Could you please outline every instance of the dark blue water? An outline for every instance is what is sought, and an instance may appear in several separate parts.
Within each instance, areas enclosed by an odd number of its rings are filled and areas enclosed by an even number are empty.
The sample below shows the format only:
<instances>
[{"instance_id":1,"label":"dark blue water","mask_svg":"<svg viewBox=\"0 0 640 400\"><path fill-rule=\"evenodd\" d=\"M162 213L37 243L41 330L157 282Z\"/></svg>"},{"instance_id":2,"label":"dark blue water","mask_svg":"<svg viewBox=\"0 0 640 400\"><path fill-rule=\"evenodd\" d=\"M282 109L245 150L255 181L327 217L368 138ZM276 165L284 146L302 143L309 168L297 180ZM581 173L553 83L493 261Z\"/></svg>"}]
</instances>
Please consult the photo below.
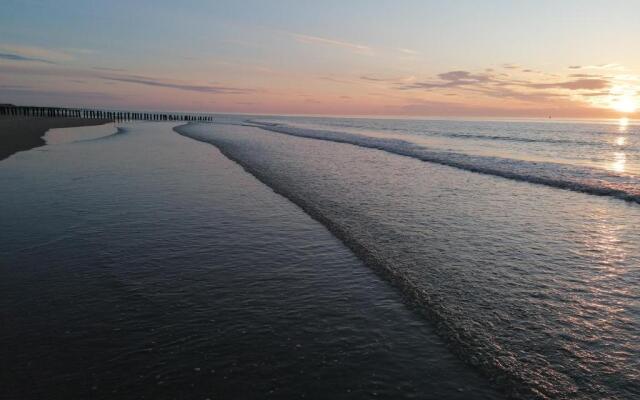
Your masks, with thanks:
<instances>
[{"instance_id":1,"label":"dark blue water","mask_svg":"<svg viewBox=\"0 0 640 400\"><path fill-rule=\"evenodd\" d=\"M499 398L479 369L468 366L444 346L446 342L426 319L402 300L402 292L379 277L326 229L285 198L281 197L218 152L214 147L173 133L169 124L146 124L58 131L48 135L49 146L14 155L0 163L0 399L59 399L354 398ZM353 203L353 212L370 212L374 221L379 210L360 208L362 204ZM424 247L440 251L440 245L425 238ZM336 205L343 206L344 193L335 193ZM298 172L292 169L288 179L297 180ZM287 164L286 157L273 160ZM383 255L391 247L379 248Z\"/></svg>"},{"instance_id":2,"label":"dark blue water","mask_svg":"<svg viewBox=\"0 0 640 400\"><path fill-rule=\"evenodd\" d=\"M259 127L209 124L178 128L181 133L196 140L212 144L326 226L374 270L400 290L434 326L453 352L516 398L579 399L634 399L640 397L640 208L637 203L612 196L578 192L579 188L535 183L517 176L508 179L486 170L472 172L462 166L457 168L425 161L415 154L439 154L472 161L471 154L444 152L396 138L380 140L379 135L313 129L289 125ZM503 158L521 170L526 169L522 160ZM541 167L546 174L558 170L545 161ZM492 121L497 134L509 128ZM599 170L593 169L584 174L588 182ZM482 156L478 160L494 164L495 159ZM580 132L581 126L572 126L567 130ZM422 122L424 130L430 127L431 121ZM570 173L561 179L575 179Z\"/></svg>"}]
</instances>

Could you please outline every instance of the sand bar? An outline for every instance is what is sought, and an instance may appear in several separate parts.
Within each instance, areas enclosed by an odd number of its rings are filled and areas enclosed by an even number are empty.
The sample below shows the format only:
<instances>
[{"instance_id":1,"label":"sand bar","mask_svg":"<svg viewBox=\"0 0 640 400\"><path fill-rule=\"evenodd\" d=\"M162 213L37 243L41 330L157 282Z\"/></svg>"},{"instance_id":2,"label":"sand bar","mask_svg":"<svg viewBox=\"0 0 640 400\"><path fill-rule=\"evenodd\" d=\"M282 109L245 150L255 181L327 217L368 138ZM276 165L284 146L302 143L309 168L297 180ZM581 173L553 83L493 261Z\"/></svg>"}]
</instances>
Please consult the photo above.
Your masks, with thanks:
<instances>
[{"instance_id":1,"label":"sand bar","mask_svg":"<svg viewBox=\"0 0 640 400\"><path fill-rule=\"evenodd\" d=\"M18 152L45 145L43 137L47 130L54 128L73 127L104 124L111 121L107 119L91 119L71 118L57 117L59 118L36 117L0 117L0 161Z\"/></svg>"}]
</instances>

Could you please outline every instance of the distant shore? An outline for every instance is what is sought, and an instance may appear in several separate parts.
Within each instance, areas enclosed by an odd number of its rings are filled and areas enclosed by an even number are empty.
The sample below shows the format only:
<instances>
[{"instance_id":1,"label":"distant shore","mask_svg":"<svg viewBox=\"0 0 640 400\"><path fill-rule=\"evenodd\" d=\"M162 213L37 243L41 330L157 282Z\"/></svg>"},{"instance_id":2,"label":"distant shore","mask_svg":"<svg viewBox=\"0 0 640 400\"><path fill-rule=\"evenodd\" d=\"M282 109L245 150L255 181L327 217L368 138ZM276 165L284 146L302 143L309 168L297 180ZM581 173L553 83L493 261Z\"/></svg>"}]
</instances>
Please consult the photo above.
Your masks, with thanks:
<instances>
[{"instance_id":1,"label":"distant shore","mask_svg":"<svg viewBox=\"0 0 640 400\"><path fill-rule=\"evenodd\" d=\"M98 125L110 122L110 119L96 119L64 117L48 118L50 117L18 117L2 116L0 119L0 161L18 152L23 151L42 146L45 144L43 137L46 132L50 129L57 128L87 126L92 125Z\"/></svg>"}]
</instances>

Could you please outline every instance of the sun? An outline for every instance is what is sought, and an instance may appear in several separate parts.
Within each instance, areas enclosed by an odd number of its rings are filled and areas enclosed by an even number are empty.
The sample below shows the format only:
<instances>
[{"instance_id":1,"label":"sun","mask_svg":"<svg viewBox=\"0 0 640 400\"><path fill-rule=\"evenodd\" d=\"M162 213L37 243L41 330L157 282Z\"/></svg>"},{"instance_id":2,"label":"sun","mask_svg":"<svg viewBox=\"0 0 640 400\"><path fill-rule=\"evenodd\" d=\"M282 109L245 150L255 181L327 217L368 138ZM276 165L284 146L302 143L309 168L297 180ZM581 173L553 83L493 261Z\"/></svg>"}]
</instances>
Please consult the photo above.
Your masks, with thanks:
<instances>
[{"instance_id":1,"label":"sun","mask_svg":"<svg viewBox=\"0 0 640 400\"><path fill-rule=\"evenodd\" d=\"M634 95L628 94L623 95L615 97L612 102L612 108L617 111L623 113L632 113L636 111L638 107L638 102Z\"/></svg>"},{"instance_id":2,"label":"sun","mask_svg":"<svg viewBox=\"0 0 640 400\"><path fill-rule=\"evenodd\" d=\"M618 112L627 114L636 112L640 106L638 96L637 88L626 85L616 85L610 89L608 99L610 108Z\"/></svg>"}]
</instances>

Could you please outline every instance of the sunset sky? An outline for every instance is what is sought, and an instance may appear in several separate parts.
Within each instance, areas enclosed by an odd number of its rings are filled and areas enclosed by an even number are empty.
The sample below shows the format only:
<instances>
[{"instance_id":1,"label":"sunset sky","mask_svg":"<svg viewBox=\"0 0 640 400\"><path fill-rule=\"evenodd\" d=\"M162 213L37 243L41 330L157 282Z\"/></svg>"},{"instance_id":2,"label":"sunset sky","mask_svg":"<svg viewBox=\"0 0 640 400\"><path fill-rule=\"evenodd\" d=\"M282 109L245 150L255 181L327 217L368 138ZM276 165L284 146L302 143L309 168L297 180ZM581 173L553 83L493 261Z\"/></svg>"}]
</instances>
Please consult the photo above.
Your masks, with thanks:
<instances>
[{"instance_id":1,"label":"sunset sky","mask_svg":"<svg viewBox=\"0 0 640 400\"><path fill-rule=\"evenodd\" d=\"M561 117L581 118L634 117L640 104L640 1L363 1L136 1L25 1L3 0L0 6L0 103L189 111L293 114L444 116Z\"/></svg>"}]
</instances>

